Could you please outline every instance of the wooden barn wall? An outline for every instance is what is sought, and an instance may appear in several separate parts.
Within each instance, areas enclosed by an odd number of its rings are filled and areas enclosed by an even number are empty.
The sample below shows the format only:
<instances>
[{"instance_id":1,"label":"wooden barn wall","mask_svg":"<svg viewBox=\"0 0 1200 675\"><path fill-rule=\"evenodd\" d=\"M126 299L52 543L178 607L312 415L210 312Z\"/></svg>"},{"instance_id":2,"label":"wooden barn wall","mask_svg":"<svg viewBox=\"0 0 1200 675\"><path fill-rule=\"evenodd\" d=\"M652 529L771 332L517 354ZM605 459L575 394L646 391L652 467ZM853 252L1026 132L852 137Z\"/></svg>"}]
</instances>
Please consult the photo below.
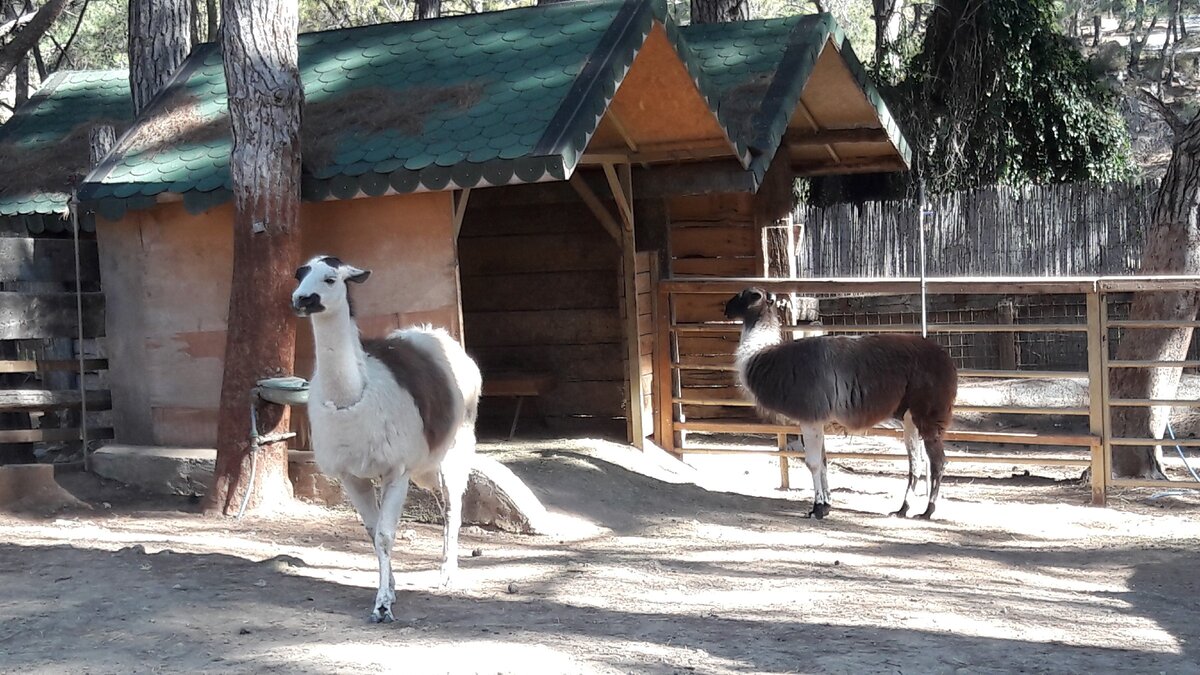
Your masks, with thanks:
<instances>
[{"instance_id":1,"label":"wooden barn wall","mask_svg":"<svg viewBox=\"0 0 1200 675\"><path fill-rule=\"evenodd\" d=\"M210 447L215 442L217 411L222 374L229 290L232 279L232 210L228 204L194 216L176 202L129 214L119 222L99 221L97 229L101 269L108 309L106 318L114 428L119 441L127 443ZM457 267L449 194L421 194L303 205L301 214L305 255L328 253L374 272L369 282L353 290L359 325L365 337L381 336L395 328L417 322L430 322L459 332ZM297 332L297 375L311 377L313 347L309 326L301 324Z\"/></svg>"},{"instance_id":2,"label":"wooden barn wall","mask_svg":"<svg viewBox=\"0 0 1200 675\"><path fill-rule=\"evenodd\" d=\"M540 205L467 208L459 239L465 341L468 352L477 359L484 373L546 373L555 378L555 388L537 403L551 428L601 427L615 431L624 427L624 350L619 296L621 290L620 249L581 202ZM510 419L515 401L503 398L486 398L480 416ZM538 411L526 406L530 419Z\"/></svg>"}]
</instances>

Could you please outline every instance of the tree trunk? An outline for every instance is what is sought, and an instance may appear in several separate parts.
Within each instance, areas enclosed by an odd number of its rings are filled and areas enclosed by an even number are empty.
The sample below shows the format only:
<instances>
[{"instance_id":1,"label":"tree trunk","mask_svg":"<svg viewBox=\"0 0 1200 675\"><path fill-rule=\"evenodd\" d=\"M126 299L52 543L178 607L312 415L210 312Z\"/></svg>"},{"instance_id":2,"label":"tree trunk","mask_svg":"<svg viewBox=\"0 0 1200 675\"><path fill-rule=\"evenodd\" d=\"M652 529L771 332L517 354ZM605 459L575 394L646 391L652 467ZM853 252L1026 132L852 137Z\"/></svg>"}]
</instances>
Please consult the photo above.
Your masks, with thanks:
<instances>
[{"instance_id":1,"label":"tree trunk","mask_svg":"<svg viewBox=\"0 0 1200 675\"><path fill-rule=\"evenodd\" d=\"M131 0L129 7L128 47L130 68L129 73L134 115L138 116L166 83L186 57L190 46L190 23L191 5L190 0Z\"/></svg>"},{"instance_id":2,"label":"tree trunk","mask_svg":"<svg viewBox=\"0 0 1200 675\"><path fill-rule=\"evenodd\" d=\"M1160 187L1149 230L1140 274L1200 275L1200 117L1199 113L1178 135L1169 165ZM1192 328L1167 329L1129 329L1120 344L1115 357L1120 360L1185 360L1193 332ZM1181 375L1180 368L1118 368L1112 370L1110 391L1112 398L1174 398ZM1136 320L1194 321L1200 304L1200 290L1179 291L1135 294L1130 317ZM1170 410L1164 407L1148 408L1113 407L1112 430L1115 437L1162 438ZM1120 448L1113 448L1113 473L1120 477L1162 477L1161 448Z\"/></svg>"},{"instance_id":3,"label":"tree trunk","mask_svg":"<svg viewBox=\"0 0 1200 675\"><path fill-rule=\"evenodd\" d=\"M218 37L219 21L219 12L217 0L205 0L207 27L207 31L206 40L210 42L216 41Z\"/></svg>"},{"instance_id":4,"label":"tree trunk","mask_svg":"<svg viewBox=\"0 0 1200 675\"><path fill-rule=\"evenodd\" d=\"M14 100L15 106L20 106L28 100L29 96L30 83L29 74L29 67L28 58L23 58L17 66L15 77L15 85Z\"/></svg>"},{"instance_id":5,"label":"tree trunk","mask_svg":"<svg viewBox=\"0 0 1200 675\"><path fill-rule=\"evenodd\" d=\"M48 0L37 12L31 20L19 30L11 40L0 49L0 81L6 78L38 43L62 13L69 0Z\"/></svg>"},{"instance_id":6,"label":"tree trunk","mask_svg":"<svg viewBox=\"0 0 1200 675\"><path fill-rule=\"evenodd\" d=\"M286 443L270 443L257 452L255 478L250 484L249 394L259 379L293 372L296 324L290 309L291 286L300 255L299 209L300 203L300 120L302 93L297 64L297 0L224 0L222 22L222 46L229 96L233 143L230 167L234 194L234 240L233 277L218 428L216 473L205 506L229 514L237 511L248 492L250 508L277 506L291 497ZM259 426L261 434L279 433L289 429L288 409L267 404L260 409Z\"/></svg>"},{"instance_id":7,"label":"tree trunk","mask_svg":"<svg viewBox=\"0 0 1200 675\"><path fill-rule=\"evenodd\" d=\"M716 23L749 20L749 6L747 0L691 0L691 20L692 24L709 23Z\"/></svg>"},{"instance_id":8,"label":"tree trunk","mask_svg":"<svg viewBox=\"0 0 1200 675\"><path fill-rule=\"evenodd\" d=\"M440 17L441 4L441 0L416 0L416 19L420 20Z\"/></svg>"}]
</instances>

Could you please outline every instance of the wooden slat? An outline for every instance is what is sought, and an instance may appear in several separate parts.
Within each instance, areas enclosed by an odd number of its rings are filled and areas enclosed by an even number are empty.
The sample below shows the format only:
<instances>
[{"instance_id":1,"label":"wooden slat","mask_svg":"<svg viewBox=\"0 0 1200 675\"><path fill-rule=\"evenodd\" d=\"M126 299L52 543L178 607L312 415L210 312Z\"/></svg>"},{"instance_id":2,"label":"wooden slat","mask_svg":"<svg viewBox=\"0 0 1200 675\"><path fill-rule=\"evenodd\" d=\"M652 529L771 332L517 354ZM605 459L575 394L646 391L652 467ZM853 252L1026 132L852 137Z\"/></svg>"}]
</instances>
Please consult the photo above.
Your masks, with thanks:
<instances>
[{"instance_id":1,"label":"wooden slat","mask_svg":"<svg viewBox=\"0 0 1200 675\"><path fill-rule=\"evenodd\" d=\"M72 293L34 293L0 292L0 340L35 339L57 337L77 337L77 315L76 296ZM104 336L104 299L102 293L83 293L83 327L84 339Z\"/></svg>"},{"instance_id":2,"label":"wooden slat","mask_svg":"<svg viewBox=\"0 0 1200 675\"><path fill-rule=\"evenodd\" d=\"M959 377L996 378L1001 379L1069 379L1079 378L1084 379L1088 378L1088 373L1079 371L1017 370L959 369L958 373Z\"/></svg>"},{"instance_id":3,"label":"wooden slat","mask_svg":"<svg viewBox=\"0 0 1200 675\"><path fill-rule=\"evenodd\" d=\"M1178 360L1174 361L1162 360L1109 360L1107 366L1117 368L1157 368L1161 367L1166 368L1170 367L1179 368L1193 368L1200 367L1200 360Z\"/></svg>"},{"instance_id":4,"label":"wooden slat","mask_svg":"<svg viewBox=\"0 0 1200 675\"><path fill-rule=\"evenodd\" d=\"M1017 455L965 455L947 454L946 459L950 462L993 464L1025 464L1047 466L1089 466L1090 459L1058 458ZM684 447L679 450L682 454L721 455L754 455L787 458L803 458L806 454L801 451L781 451L767 448L757 449L730 447ZM896 453L855 452L826 451L827 460L873 460L906 461L908 455Z\"/></svg>"},{"instance_id":5,"label":"wooden slat","mask_svg":"<svg viewBox=\"0 0 1200 675\"><path fill-rule=\"evenodd\" d=\"M1168 438L1158 439L1145 437L1139 438L1114 438L1109 439L1110 445L1127 447L1132 446L1154 446L1158 445L1188 447L1200 447L1200 439L1196 438L1186 438L1172 439Z\"/></svg>"},{"instance_id":6,"label":"wooden slat","mask_svg":"<svg viewBox=\"0 0 1200 675\"><path fill-rule=\"evenodd\" d=\"M758 263L757 258L745 257L740 258L734 257L710 258L683 258L675 257L671 263L671 268L674 275L695 276L742 276L756 274Z\"/></svg>"},{"instance_id":7,"label":"wooden slat","mask_svg":"<svg viewBox=\"0 0 1200 675\"><path fill-rule=\"evenodd\" d=\"M1173 407L1200 407L1200 400L1190 399L1112 399L1108 403L1113 406L1126 407L1156 407L1160 406Z\"/></svg>"},{"instance_id":8,"label":"wooden slat","mask_svg":"<svg viewBox=\"0 0 1200 675\"><path fill-rule=\"evenodd\" d=\"M0 411L13 412L18 411L41 411L79 407L81 402L78 390L60 391L25 389L0 390ZM111 394L108 390L87 391L87 404L89 410L101 410L111 408Z\"/></svg>"},{"instance_id":9,"label":"wooden slat","mask_svg":"<svg viewBox=\"0 0 1200 675\"><path fill-rule=\"evenodd\" d=\"M73 283L76 278L76 272L73 241L69 239L54 239L15 237L0 237L0 282L52 282ZM81 240L79 244L81 280L86 283L99 281L99 269L97 247L95 240Z\"/></svg>"},{"instance_id":10,"label":"wooden slat","mask_svg":"<svg viewBox=\"0 0 1200 675\"><path fill-rule=\"evenodd\" d=\"M754 256L757 247L761 245L760 239L761 234L757 228L749 224L737 226L673 227L670 233L671 254L679 258L697 256L715 258Z\"/></svg>"},{"instance_id":11,"label":"wooden slat","mask_svg":"<svg viewBox=\"0 0 1200 675\"><path fill-rule=\"evenodd\" d=\"M80 364L78 360L5 360L0 362L0 373L21 373L60 372L65 371L78 373ZM83 364L84 371L97 371L107 369L108 365L107 359L84 359Z\"/></svg>"},{"instance_id":12,"label":"wooden slat","mask_svg":"<svg viewBox=\"0 0 1200 675\"><path fill-rule=\"evenodd\" d=\"M80 429L62 429L50 428L48 429L7 430L0 430L0 443L23 443L54 442L80 440ZM108 428L92 428L88 427L88 439L103 440L113 438L113 430Z\"/></svg>"},{"instance_id":13,"label":"wooden slat","mask_svg":"<svg viewBox=\"0 0 1200 675\"><path fill-rule=\"evenodd\" d=\"M946 433L946 440L954 442L976 442L1039 445L1090 446L1097 440L1089 435L1050 435L1027 432L984 432L951 430ZM762 434L795 433L797 428L793 425L758 423L751 424L739 422L733 423L721 421L676 423L676 428L680 430L717 433ZM876 428L855 433L851 436L876 436L896 438L902 438L902 431L898 429Z\"/></svg>"}]
</instances>

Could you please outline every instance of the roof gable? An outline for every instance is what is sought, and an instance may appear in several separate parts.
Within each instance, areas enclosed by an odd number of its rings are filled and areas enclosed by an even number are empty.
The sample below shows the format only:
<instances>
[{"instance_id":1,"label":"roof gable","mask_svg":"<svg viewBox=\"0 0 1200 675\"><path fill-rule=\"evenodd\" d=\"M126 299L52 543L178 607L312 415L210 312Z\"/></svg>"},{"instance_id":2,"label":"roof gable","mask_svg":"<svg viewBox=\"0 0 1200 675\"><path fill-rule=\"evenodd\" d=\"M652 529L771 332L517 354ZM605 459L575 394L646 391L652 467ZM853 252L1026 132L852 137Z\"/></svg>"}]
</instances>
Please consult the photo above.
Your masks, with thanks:
<instances>
[{"instance_id":1,"label":"roof gable","mask_svg":"<svg viewBox=\"0 0 1200 675\"><path fill-rule=\"evenodd\" d=\"M750 167L760 181L780 148L785 148L789 127L802 128L812 137L827 129L880 129L875 151L892 156L897 164L906 167L911 158L910 149L865 68L855 55L848 39L829 13L773 19L685 26L681 30L689 47L710 81L719 116L737 142L749 147L753 157ZM829 113L811 118L801 97L819 91ZM837 92L824 86L836 79L828 74L839 67L848 75L837 83L844 85ZM857 115L842 115L835 111L861 103ZM837 169L843 162L822 166ZM855 167L845 165L847 173Z\"/></svg>"}]
</instances>

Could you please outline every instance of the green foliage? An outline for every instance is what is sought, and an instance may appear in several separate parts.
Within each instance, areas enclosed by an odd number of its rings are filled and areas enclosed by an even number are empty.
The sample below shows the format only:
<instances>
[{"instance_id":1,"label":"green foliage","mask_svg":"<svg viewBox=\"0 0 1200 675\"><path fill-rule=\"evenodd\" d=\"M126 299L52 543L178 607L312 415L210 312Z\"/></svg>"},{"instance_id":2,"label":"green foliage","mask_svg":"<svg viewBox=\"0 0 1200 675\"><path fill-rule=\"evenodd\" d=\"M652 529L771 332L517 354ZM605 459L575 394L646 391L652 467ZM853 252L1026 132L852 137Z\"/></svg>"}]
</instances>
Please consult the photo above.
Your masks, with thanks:
<instances>
[{"instance_id":1,"label":"green foliage","mask_svg":"<svg viewBox=\"0 0 1200 675\"><path fill-rule=\"evenodd\" d=\"M1057 27L1053 0L943 0L929 22L923 48L909 63L908 77L897 87L905 126L919 156L920 170L931 190L955 190L1000 182L1012 185L1087 180L1116 180L1132 175L1126 128L1114 106L1115 96L1091 74L1087 62Z\"/></svg>"}]
</instances>

